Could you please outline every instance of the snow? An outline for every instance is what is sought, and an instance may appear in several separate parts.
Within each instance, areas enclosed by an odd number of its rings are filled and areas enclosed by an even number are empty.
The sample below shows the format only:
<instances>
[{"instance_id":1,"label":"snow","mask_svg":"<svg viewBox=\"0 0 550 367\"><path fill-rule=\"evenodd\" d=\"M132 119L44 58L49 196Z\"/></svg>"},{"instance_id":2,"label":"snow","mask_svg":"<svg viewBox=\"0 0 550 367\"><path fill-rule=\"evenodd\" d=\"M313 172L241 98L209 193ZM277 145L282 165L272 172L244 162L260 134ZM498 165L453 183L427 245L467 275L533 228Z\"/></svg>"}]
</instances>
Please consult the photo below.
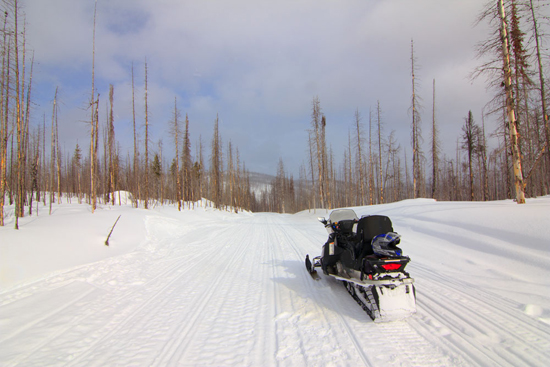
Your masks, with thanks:
<instances>
[{"instance_id":1,"label":"snow","mask_svg":"<svg viewBox=\"0 0 550 367\"><path fill-rule=\"evenodd\" d=\"M315 282L304 269L305 254L318 255L327 235L317 216L328 216L327 211L303 212L294 215L219 211L202 202L180 212L173 206L157 206L149 210L132 208L128 199L117 205L101 205L93 215L88 204L68 203L54 204L52 214L40 203L38 216L19 218L20 230L13 230L13 207L8 207L6 227L0 227L0 366L83 366L238 366L446 366L547 366L550 361L550 195L518 205L511 201L479 202L437 202L426 198L354 209L358 215L383 214L391 217L396 231L402 235L402 250L413 259L407 269L415 279L418 313L402 321L374 324L337 281L323 276ZM107 247L105 239L120 214Z\"/></svg>"}]
</instances>

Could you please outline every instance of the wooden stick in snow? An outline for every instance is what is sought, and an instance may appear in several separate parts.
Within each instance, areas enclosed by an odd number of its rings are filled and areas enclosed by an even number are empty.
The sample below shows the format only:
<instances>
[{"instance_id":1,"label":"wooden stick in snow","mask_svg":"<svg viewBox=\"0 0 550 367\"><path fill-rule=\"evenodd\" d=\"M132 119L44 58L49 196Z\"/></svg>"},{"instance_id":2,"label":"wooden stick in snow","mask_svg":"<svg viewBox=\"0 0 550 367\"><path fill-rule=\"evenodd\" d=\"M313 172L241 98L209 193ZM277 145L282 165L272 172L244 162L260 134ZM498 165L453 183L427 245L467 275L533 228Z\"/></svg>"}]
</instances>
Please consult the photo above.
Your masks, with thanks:
<instances>
[{"instance_id":1,"label":"wooden stick in snow","mask_svg":"<svg viewBox=\"0 0 550 367\"><path fill-rule=\"evenodd\" d=\"M109 246L109 239L117 223L121 216L120 214L117 219L111 229L105 242L105 245L108 246Z\"/></svg>"}]
</instances>

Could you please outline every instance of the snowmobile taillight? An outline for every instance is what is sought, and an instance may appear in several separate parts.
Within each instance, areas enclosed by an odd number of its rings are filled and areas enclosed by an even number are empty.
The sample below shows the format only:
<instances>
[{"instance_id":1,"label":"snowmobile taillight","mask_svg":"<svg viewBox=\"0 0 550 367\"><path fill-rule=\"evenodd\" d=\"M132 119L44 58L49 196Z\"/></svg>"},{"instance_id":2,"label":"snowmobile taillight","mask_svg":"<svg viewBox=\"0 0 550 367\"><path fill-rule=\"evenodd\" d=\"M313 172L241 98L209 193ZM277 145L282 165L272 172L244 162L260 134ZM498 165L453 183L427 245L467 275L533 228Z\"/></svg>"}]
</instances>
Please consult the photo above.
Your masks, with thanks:
<instances>
[{"instance_id":1,"label":"snowmobile taillight","mask_svg":"<svg viewBox=\"0 0 550 367\"><path fill-rule=\"evenodd\" d=\"M401 266L401 264L399 263L387 263L389 264L385 264L381 265L384 270L388 271L392 270L396 270L400 268Z\"/></svg>"}]
</instances>

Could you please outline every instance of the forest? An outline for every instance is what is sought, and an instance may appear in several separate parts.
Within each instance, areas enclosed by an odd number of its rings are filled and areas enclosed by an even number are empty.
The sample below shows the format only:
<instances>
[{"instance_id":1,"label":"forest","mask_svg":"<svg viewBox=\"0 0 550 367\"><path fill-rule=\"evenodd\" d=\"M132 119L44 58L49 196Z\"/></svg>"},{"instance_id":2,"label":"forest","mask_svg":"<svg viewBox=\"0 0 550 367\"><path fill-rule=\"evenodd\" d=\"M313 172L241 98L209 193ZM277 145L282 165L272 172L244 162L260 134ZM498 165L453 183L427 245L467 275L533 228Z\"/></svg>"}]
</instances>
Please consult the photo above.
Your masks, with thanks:
<instances>
[{"instance_id":1,"label":"forest","mask_svg":"<svg viewBox=\"0 0 550 367\"><path fill-rule=\"evenodd\" d=\"M548 18L543 15L549 5L547 1L525 0L495 0L488 3L476 22L490 24L493 35L475 46L480 61L470 78L484 78L494 97L484 108L481 121L475 121L471 111L465 111L461 135L456 137L456 156L442 155L437 116L437 81L433 79L431 96L419 96L417 89L417 61L413 39L410 45L410 154L397 143L393 132L385 133L381 102L365 116L355 110L355 122L348 131L348 144L339 163L326 135L327 120L319 96L312 96L310 121L303 121L309 139L303 143L308 154L301 165L298 178L287 172L283 160L279 159L274 179L260 189L254 183L238 148L229 141L225 144L218 128L219 118L213 111L213 131L209 144L190 136L189 127L193 122L178 106L178 98L174 97L172 117L169 127L174 156L163 156L161 144L153 151L148 129L147 61L132 66L133 150L121 149L115 134L113 96L115 92L112 84L107 101L96 91L92 61L90 94L87 102L89 141L67 150L59 140L57 90L48 116L41 119L31 115L34 53L26 47L24 14L16 0L2 2L3 17L1 40L2 70L0 78L0 225L4 225L8 207L12 206L16 229L20 217L38 214L38 202L50 207L63 200L89 204L93 213L100 204L116 205L114 191L128 191L132 194L134 206L147 209L157 205L175 205L181 210L204 197L219 209L292 213L311 208L331 208L379 204L420 197L451 201L515 199L520 205L527 198L550 194L550 133L547 106L548 65ZM134 95L134 69L138 66L144 71L144 95ZM137 121L134 102L138 97L144 100L144 121ZM495 131L485 131L485 117L498 118L499 126ZM99 103L108 104L107 116L99 116ZM95 60L95 16L94 12L93 48L90 52ZM496 148L489 148L488 139L496 141ZM421 113L420 104L432 113Z\"/></svg>"}]
</instances>

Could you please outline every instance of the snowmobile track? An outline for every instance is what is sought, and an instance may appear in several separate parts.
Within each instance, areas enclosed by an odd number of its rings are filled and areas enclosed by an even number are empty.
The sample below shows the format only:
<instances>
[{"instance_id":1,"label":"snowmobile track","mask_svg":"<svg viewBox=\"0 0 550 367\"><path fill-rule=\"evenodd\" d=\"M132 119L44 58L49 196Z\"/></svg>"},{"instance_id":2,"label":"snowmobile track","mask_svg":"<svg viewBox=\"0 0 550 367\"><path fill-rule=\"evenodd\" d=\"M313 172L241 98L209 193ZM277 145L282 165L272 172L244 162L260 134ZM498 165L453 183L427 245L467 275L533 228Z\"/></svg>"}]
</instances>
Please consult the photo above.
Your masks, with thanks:
<instances>
[{"instance_id":1,"label":"snowmobile track","mask_svg":"<svg viewBox=\"0 0 550 367\"><path fill-rule=\"evenodd\" d=\"M88 351L81 354L75 359L71 361L69 365L77 365L88 358L88 362L102 360L108 363L109 358L116 356L117 351L103 351L97 352L95 346L116 343L124 346L125 340L116 340L118 335L125 331L138 328L142 325L153 324L160 324L156 321L162 316L170 319L169 310L177 310L179 306L174 302L178 300L177 293L177 287L187 275L196 271L201 263L194 261L205 254L186 256L191 265L181 262L181 258L169 262L169 267L164 260L160 271L138 289L125 292L114 300L106 300L106 302L113 302L117 304L124 302L128 304L125 313L113 318L110 323L102 328L106 331L89 343ZM98 310L103 307L110 308L108 304L94 307ZM176 297L167 297L173 293ZM212 251L211 255L216 254Z\"/></svg>"},{"instance_id":2,"label":"snowmobile track","mask_svg":"<svg viewBox=\"0 0 550 367\"><path fill-rule=\"evenodd\" d=\"M243 257L246 249L238 246L237 251L233 251L232 255L225 263L223 268L216 270L217 275L207 288L203 291L201 296L197 297L199 302L194 303L197 311L189 317L182 318L180 322L177 322L175 327L170 334L169 342L165 344L160 354L153 361L152 366L163 366L172 363L181 359L185 352L189 343L192 339L187 337L190 331L204 319L207 315L203 312L199 312L199 310L204 310L213 297L218 297L223 298L217 291L221 282L225 280L224 275L228 269L237 265L236 260ZM220 309L216 312L219 313Z\"/></svg>"},{"instance_id":3,"label":"snowmobile track","mask_svg":"<svg viewBox=\"0 0 550 367\"><path fill-rule=\"evenodd\" d=\"M341 314L337 312L336 315L341 326L345 331L347 336L354 346L358 355L365 366L374 366L366 354L365 354L361 345L355 336L349 324ZM288 230L283 230L286 242L288 243L296 256L297 259L303 259L303 251L300 251L296 245L296 243L301 243L311 241L311 238L302 232L292 230L292 236ZM307 284L312 281L310 275L307 275L307 271L305 271L306 276L302 276L303 280ZM320 294L315 294L315 300L319 299ZM333 309L337 309L337 306L332 301ZM321 312L325 312L323 310L319 309Z\"/></svg>"},{"instance_id":4,"label":"snowmobile track","mask_svg":"<svg viewBox=\"0 0 550 367\"><path fill-rule=\"evenodd\" d=\"M479 289L453 278L431 272L422 266L416 265L410 269L420 276L418 298L420 307L419 315L427 325L435 325L438 333L444 337L439 340L474 365L496 364L501 365L516 365L526 363L533 366L543 366L550 358L550 326L537 321L519 311L519 306L494 295L488 290ZM415 326L420 330L423 326L419 321ZM452 301L453 308L449 308L449 301ZM446 342L450 338L452 343Z\"/></svg>"}]
</instances>

